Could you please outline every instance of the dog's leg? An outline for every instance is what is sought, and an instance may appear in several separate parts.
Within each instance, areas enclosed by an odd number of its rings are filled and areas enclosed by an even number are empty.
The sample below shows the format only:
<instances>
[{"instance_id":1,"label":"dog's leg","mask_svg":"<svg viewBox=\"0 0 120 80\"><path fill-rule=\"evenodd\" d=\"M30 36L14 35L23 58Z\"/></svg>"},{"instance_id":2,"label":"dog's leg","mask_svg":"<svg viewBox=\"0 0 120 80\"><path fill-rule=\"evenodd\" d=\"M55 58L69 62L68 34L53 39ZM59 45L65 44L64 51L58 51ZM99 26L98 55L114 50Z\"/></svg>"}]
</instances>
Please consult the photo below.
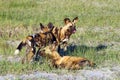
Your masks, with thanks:
<instances>
[{"instance_id":1,"label":"dog's leg","mask_svg":"<svg viewBox=\"0 0 120 80\"><path fill-rule=\"evenodd\" d=\"M29 43L27 46L26 44L26 53L22 60L22 63L29 62L33 60L33 57L36 50L36 48L32 47L32 44L30 47Z\"/></svg>"},{"instance_id":2,"label":"dog's leg","mask_svg":"<svg viewBox=\"0 0 120 80\"><path fill-rule=\"evenodd\" d=\"M69 43L65 42L63 44L64 51L67 51L67 48L68 44Z\"/></svg>"},{"instance_id":3,"label":"dog's leg","mask_svg":"<svg viewBox=\"0 0 120 80\"><path fill-rule=\"evenodd\" d=\"M32 59L34 55L35 54L31 51L27 56L27 61L28 63L33 61L33 59Z\"/></svg>"},{"instance_id":4,"label":"dog's leg","mask_svg":"<svg viewBox=\"0 0 120 80\"><path fill-rule=\"evenodd\" d=\"M39 59L39 55L38 55L40 51L40 48L38 48L37 53L35 50L33 58L34 61L38 61Z\"/></svg>"}]
</instances>

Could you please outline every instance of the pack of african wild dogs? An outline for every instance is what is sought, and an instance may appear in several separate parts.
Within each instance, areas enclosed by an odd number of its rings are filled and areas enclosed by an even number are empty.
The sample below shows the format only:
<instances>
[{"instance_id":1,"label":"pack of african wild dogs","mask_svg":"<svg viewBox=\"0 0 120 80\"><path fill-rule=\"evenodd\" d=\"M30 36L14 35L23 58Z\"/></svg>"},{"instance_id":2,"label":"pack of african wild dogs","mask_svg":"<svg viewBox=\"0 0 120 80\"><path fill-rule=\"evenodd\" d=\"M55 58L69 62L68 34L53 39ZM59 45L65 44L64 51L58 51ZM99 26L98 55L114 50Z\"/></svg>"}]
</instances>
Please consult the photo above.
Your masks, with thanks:
<instances>
[{"instance_id":1,"label":"pack of african wild dogs","mask_svg":"<svg viewBox=\"0 0 120 80\"><path fill-rule=\"evenodd\" d=\"M75 56L69 56L65 55L61 56L59 51L60 51L61 47L65 52L67 50L68 42L70 38L70 36L76 32L76 22L78 22L78 17L76 17L72 20L68 19L70 18L65 18L64 21L64 26L62 27L57 27L50 22L50 23L47 24L49 25L43 25L41 22L40 25L40 31L41 32L30 35L26 36L26 38L22 40L18 46L17 47L14 53L14 55L18 55L20 51L21 51L23 47L26 47L25 57L24 55L23 58L21 62L24 64L26 63L30 63L35 61L41 57L46 58L47 57L51 63L53 65L51 66L57 68L74 69L80 69L86 66L94 67L96 65L95 63L91 61L86 58ZM40 57L38 57L39 55Z\"/></svg>"}]
</instances>

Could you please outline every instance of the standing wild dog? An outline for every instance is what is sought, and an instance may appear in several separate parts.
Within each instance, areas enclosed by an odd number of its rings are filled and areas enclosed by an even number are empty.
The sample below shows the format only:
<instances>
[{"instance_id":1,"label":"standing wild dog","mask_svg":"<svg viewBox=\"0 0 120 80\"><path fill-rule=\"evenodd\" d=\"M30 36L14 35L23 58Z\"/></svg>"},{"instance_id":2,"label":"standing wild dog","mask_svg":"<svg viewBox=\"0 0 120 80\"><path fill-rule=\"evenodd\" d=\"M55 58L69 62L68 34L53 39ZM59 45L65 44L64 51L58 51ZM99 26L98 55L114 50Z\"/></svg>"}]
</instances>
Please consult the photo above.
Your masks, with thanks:
<instances>
[{"instance_id":1,"label":"standing wild dog","mask_svg":"<svg viewBox=\"0 0 120 80\"><path fill-rule=\"evenodd\" d=\"M47 58L50 59L52 63L53 67L59 68L74 69L80 69L86 66L89 66L94 67L95 65L96 64L91 61L85 58L72 56L64 56L62 58L56 50L56 49L55 45L50 45L42 49L41 50L41 54L39 54L45 57L49 57Z\"/></svg>"},{"instance_id":2,"label":"standing wild dog","mask_svg":"<svg viewBox=\"0 0 120 80\"><path fill-rule=\"evenodd\" d=\"M46 40L42 39L43 38L47 37L45 35L50 32L51 32L52 28L53 30L53 25L52 27L50 22L47 27L43 26L41 22L40 25L40 31L41 29L40 33L36 33L36 34L29 35L24 39L22 40L24 41L21 41L14 53L15 55L19 54L19 53L23 47L27 45L31 47L38 46L43 46L41 45L43 44L39 45L40 44L39 41L45 42L44 41ZM41 39L42 40L40 40L40 39ZM36 44L36 45L35 46L35 44Z\"/></svg>"},{"instance_id":3,"label":"standing wild dog","mask_svg":"<svg viewBox=\"0 0 120 80\"><path fill-rule=\"evenodd\" d=\"M41 48L41 47L45 47L46 45L51 44L55 41L56 41L56 39L54 35L53 35L51 31L52 31L53 28L52 23L50 23L46 26L48 27L45 27L41 24L40 23L41 32L31 35L27 36L18 46L14 54L17 55L21 49L25 46L27 47L25 59L24 57L22 61L23 61L23 64L26 57L26 61L27 59L29 63L30 59L31 61L33 57L36 52L36 47Z\"/></svg>"},{"instance_id":4,"label":"standing wild dog","mask_svg":"<svg viewBox=\"0 0 120 80\"><path fill-rule=\"evenodd\" d=\"M76 32L76 27L75 23L78 21L78 17L75 17L72 21L68 18L65 18L64 21L65 25L64 26L60 28L56 27L54 27L52 31L54 35L55 36L57 41L59 45L58 48L58 53L59 51L61 46L63 46L64 50L68 49L67 48L67 44L70 37L70 36Z\"/></svg>"}]
</instances>

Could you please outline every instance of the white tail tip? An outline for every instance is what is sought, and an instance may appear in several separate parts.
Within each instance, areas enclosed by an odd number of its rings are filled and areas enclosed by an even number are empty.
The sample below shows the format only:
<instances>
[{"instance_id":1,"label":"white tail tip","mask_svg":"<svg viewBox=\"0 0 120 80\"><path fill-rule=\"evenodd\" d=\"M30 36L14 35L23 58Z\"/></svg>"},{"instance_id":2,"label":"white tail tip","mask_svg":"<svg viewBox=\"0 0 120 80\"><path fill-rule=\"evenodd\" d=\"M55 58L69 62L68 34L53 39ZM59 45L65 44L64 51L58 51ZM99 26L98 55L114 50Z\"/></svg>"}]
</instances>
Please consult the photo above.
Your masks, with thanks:
<instances>
[{"instance_id":1,"label":"white tail tip","mask_svg":"<svg viewBox=\"0 0 120 80\"><path fill-rule=\"evenodd\" d=\"M14 53L14 55L18 55L20 51L17 49L16 49Z\"/></svg>"}]
</instances>

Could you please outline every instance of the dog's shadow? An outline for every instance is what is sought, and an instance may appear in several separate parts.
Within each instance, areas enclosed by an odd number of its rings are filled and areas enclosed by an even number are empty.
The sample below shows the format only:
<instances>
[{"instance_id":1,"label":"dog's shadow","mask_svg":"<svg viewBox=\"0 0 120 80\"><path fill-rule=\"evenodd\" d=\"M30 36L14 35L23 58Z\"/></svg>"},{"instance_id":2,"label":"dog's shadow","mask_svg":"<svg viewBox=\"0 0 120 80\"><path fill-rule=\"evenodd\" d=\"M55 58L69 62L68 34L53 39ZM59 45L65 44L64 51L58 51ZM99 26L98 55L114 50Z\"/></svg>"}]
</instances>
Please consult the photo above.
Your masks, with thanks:
<instances>
[{"instance_id":1,"label":"dog's shadow","mask_svg":"<svg viewBox=\"0 0 120 80\"><path fill-rule=\"evenodd\" d=\"M83 45L79 45L71 44L67 47L67 50L65 52L64 49L61 49L57 52L59 52L61 56L64 56L72 53L73 52L78 50L79 52L84 53L87 51L91 50L98 51L102 50L107 48L107 46L102 44L100 44L95 47Z\"/></svg>"}]
</instances>

